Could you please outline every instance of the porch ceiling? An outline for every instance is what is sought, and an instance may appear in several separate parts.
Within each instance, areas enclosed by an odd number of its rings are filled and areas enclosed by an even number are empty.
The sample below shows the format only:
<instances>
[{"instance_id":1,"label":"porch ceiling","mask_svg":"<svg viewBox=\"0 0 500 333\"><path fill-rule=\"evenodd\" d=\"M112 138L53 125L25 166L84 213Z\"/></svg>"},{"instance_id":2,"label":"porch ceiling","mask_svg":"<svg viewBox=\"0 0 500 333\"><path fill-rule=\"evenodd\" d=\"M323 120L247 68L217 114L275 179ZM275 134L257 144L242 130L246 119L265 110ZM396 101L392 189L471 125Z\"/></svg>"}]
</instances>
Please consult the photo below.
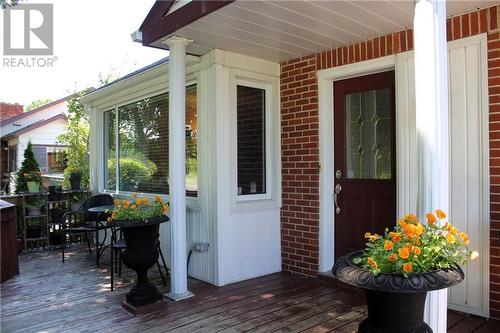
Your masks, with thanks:
<instances>
[{"instance_id":1,"label":"porch ceiling","mask_svg":"<svg viewBox=\"0 0 500 333\"><path fill-rule=\"evenodd\" d=\"M190 54L201 55L215 48L248 55L272 61L279 62L346 45L413 27L414 0L394 1L384 0L364 1L301 1L237 0L193 22L150 44L155 47L169 48L161 42L173 34L194 40L187 50ZM497 1L481 1L447 1L447 16L459 15L492 5Z\"/></svg>"}]
</instances>

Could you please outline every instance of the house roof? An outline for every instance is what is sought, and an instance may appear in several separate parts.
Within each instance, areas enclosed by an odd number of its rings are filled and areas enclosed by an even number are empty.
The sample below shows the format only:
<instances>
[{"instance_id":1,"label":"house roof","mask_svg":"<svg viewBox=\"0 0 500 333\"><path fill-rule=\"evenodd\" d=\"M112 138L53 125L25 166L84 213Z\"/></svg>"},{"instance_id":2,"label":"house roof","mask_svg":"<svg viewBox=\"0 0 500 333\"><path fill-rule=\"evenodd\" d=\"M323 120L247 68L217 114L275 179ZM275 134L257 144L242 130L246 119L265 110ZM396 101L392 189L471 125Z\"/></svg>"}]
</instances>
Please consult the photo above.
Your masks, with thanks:
<instances>
[{"instance_id":1,"label":"house roof","mask_svg":"<svg viewBox=\"0 0 500 333\"><path fill-rule=\"evenodd\" d=\"M50 123L58 120L61 119L67 120L67 117L63 114L58 114L54 116L49 118L38 121L18 130L1 137L2 139L18 137L21 135L41 127Z\"/></svg>"},{"instance_id":2,"label":"house roof","mask_svg":"<svg viewBox=\"0 0 500 333\"><path fill-rule=\"evenodd\" d=\"M414 8L414 1L409 0L403 1L284 1L262 0L248 1L244 0L224 1L193 0L174 11L168 12L171 1L157 1L141 26L142 40L143 45L168 49L163 40L175 35L193 40L186 48L187 54L202 55L215 48L277 62L281 62L306 56L327 50L350 45L378 37L413 28ZM497 4L498 1L481 0L471 1L455 1L447 0L447 17L460 15Z\"/></svg>"},{"instance_id":3,"label":"house roof","mask_svg":"<svg viewBox=\"0 0 500 333\"><path fill-rule=\"evenodd\" d=\"M86 94L83 96L88 96L92 94L100 91L116 84L127 79L140 74L154 68L163 64L168 63L168 56L157 61L139 69L130 73L111 82L107 84L96 89L94 89L90 91Z\"/></svg>"},{"instance_id":4,"label":"house roof","mask_svg":"<svg viewBox=\"0 0 500 333\"><path fill-rule=\"evenodd\" d=\"M72 98L75 94L72 94L67 96L39 107L30 111L22 113L16 116L9 118L5 120L1 123L2 126L22 119L30 116L41 111L42 111L47 108L68 100Z\"/></svg>"}]
</instances>

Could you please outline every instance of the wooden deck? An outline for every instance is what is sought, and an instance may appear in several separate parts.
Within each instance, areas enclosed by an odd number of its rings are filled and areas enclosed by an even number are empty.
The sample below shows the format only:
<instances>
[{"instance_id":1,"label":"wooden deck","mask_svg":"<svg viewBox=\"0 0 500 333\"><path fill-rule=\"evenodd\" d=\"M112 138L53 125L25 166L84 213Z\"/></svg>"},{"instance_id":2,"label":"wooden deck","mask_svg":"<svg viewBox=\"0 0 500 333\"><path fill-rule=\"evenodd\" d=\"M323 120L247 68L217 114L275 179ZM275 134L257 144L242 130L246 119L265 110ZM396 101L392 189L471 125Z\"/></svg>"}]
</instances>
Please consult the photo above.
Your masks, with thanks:
<instances>
[{"instance_id":1,"label":"wooden deck","mask_svg":"<svg viewBox=\"0 0 500 333\"><path fill-rule=\"evenodd\" d=\"M355 332L359 323L366 315L363 292L329 280L295 277L285 273L278 273L219 288L193 279L188 282L196 297L180 302L169 302L166 309L153 313L135 317L122 309L120 303L133 281L133 272L125 268L123 277L116 280L117 290L110 292L108 268L105 261L97 270L94 259L84 249L70 252L65 264L61 264L59 252L39 253L20 256L21 275L1 284L1 332L190 332L240 332L244 331L259 332ZM500 324L477 317L450 312L448 318L448 332L500 332ZM165 294L169 288L162 286L156 269L152 269L153 280Z\"/></svg>"}]
</instances>

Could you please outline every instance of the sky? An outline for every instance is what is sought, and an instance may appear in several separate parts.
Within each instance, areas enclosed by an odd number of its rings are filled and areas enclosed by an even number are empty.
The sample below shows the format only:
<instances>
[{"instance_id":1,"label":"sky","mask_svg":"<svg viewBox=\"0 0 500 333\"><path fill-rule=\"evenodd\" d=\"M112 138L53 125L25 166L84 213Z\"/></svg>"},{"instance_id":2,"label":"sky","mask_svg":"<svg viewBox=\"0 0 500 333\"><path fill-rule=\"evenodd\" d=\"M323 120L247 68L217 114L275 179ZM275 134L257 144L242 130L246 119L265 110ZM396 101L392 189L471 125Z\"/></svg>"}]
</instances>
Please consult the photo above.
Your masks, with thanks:
<instances>
[{"instance_id":1,"label":"sky","mask_svg":"<svg viewBox=\"0 0 500 333\"><path fill-rule=\"evenodd\" d=\"M0 102L17 103L26 105L35 100L48 98L55 100L81 89L92 86L97 88L100 75L112 75L117 78L169 55L168 51L151 48L132 41L130 35L139 28L155 0L108 0L104 1L72 0L26 0L28 4L53 3L54 39L54 55L56 59L52 67L6 67L2 59L0 65ZM3 50L3 33L0 33L1 45L0 57L5 58ZM0 30L3 30L4 15L0 9Z\"/></svg>"}]
</instances>

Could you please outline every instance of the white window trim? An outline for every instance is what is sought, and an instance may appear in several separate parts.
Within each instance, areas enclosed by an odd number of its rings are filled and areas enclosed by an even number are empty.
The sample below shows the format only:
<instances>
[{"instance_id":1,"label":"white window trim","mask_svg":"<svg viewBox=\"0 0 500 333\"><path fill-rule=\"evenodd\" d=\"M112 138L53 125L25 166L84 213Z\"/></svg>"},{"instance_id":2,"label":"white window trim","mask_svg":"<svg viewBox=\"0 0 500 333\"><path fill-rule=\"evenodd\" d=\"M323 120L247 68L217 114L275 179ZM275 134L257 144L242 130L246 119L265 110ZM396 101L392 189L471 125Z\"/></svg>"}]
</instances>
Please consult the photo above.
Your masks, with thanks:
<instances>
[{"instance_id":1,"label":"white window trim","mask_svg":"<svg viewBox=\"0 0 500 333\"><path fill-rule=\"evenodd\" d=\"M110 111L115 111L115 157L118 162L119 160L119 151L118 147L119 137L119 108L141 100L154 97L169 92L168 86L167 88L141 96L137 96L128 100L124 100L112 107L111 106L100 112L101 124L101 133L105 139L104 113ZM103 176L99 186L99 192L112 194L118 197L130 197L134 193L141 196L151 197L158 195L168 202L170 194L142 192L121 191L118 179L119 171L119 163L116 163L116 168L115 173L117 178L115 190L106 189ZM200 182L200 175L198 172L197 180L198 186L197 197L186 196L186 198L188 207L190 211L199 210L199 205L198 201ZM102 140L100 158L102 161L100 168L104 174L106 171L107 166L106 159L106 153L107 147L104 147L104 141ZM186 82L186 88L192 85L197 85L197 112L199 115L200 101L200 86L197 78ZM200 140L198 140L197 147L198 151L200 148Z\"/></svg>"},{"instance_id":2,"label":"white window trim","mask_svg":"<svg viewBox=\"0 0 500 333\"><path fill-rule=\"evenodd\" d=\"M241 195L237 194L237 202L244 201L267 200L272 199L273 187L272 188L271 149L271 125L272 121L271 116L271 90L270 83L266 82L251 81L247 79L235 78L236 85L234 86L235 94L235 99L236 104L233 108L237 114L237 94L236 93L237 86L241 86L265 90L265 113L264 117L265 125L265 162L265 193L255 194L247 194ZM236 160L236 193L238 193L237 179L238 175L238 161ZM237 136L238 138L237 129L237 115L236 113L236 157L237 159Z\"/></svg>"}]
</instances>

